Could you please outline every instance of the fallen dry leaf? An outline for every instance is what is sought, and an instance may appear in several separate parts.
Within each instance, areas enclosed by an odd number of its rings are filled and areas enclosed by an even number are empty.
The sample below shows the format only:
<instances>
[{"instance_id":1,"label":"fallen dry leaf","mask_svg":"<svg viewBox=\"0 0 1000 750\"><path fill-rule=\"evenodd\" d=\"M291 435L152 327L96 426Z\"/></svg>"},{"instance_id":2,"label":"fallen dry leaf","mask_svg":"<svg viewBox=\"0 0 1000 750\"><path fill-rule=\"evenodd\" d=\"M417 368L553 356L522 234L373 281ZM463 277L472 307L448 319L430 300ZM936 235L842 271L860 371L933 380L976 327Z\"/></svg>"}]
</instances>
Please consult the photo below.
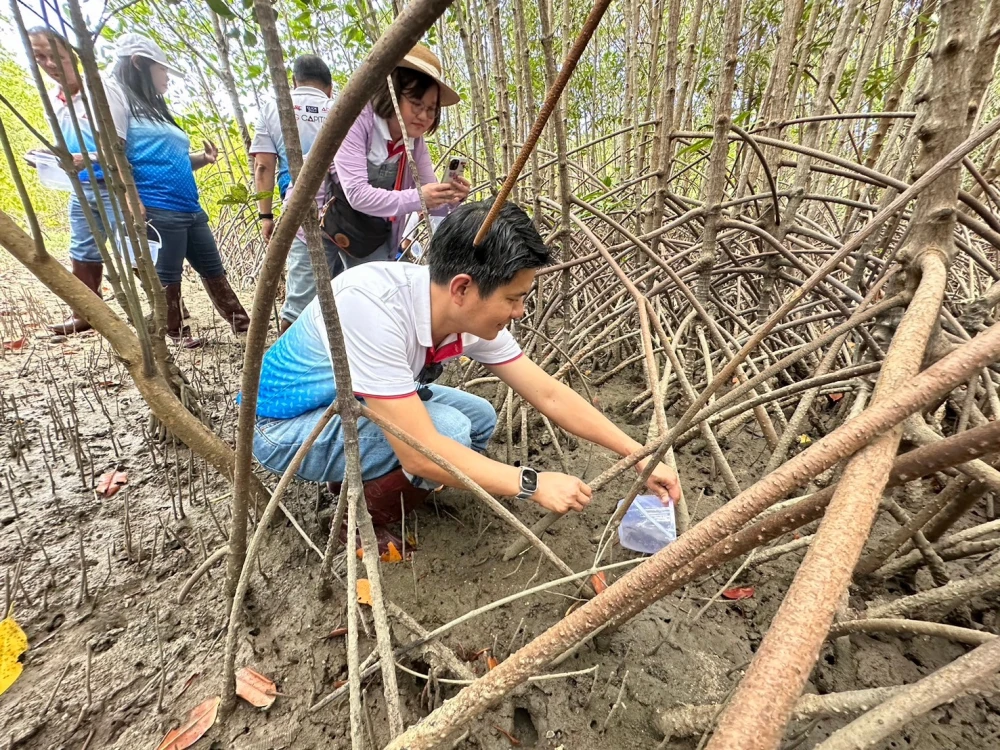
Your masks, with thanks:
<instances>
[{"instance_id":1,"label":"fallen dry leaf","mask_svg":"<svg viewBox=\"0 0 1000 750\"><path fill-rule=\"evenodd\" d=\"M600 594L607 589L607 584L604 572L599 572L590 577L591 584L596 594Z\"/></svg>"},{"instance_id":2,"label":"fallen dry leaf","mask_svg":"<svg viewBox=\"0 0 1000 750\"><path fill-rule=\"evenodd\" d=\"M333 630L326 638L333 638L346 636L348 632L347 628L341 627Z\"/></svg>"},{"instance_id":3,"label":"fallen dry leaf","mask_svg":"<svg viewBox=\"0 0 1000 750\"><path fill-rule=\"evenodd\" d=\"M487 657L487 664L488 670L492 670L499 665L499 660L495 658L492 654Z\"/></svg>"},{"instance_id":4,"label":"fallen dry leaf","mask_svg":"<svg viewBox=\"0 0 1000 750\"><path fill-rule=\"evenodd\" d=\"M4 350L15 351L19 351L23 348L27 341L27 337L22 337L21 339L9 341L4 341L2 345Z\"/></svg>"},{"instance_id":5,"label":"fallen dry leaf","mask_svg":"<svg viewBox=\"0 0 1000 750\"><path fill-rule=\"evenodd\" d=\"M841 401L844 395L843 393L831 393L827 394L830 401L835 403Z\"/></svg>"},{"instance_id":6,"label":"fallen dry leaf","mask_svg":"<svg viewBox=\"0 0 1000 750\"><path fill-rule=\"evenodd\" d=\"M390 541L388 545L388 551L380 555L381 562L389 564L398 563L404 559L396 547L394 543Z\"/></svg>"},{"instance_id":7,"label":"fallen dry leaf","mask_svg":"<svg viewBox=\"0 0 1000 750\"><path fill-rule=\"evenodd\" d=\"M508 740L512 746L517 747L521 745L520 741L510 733L505 730L497 725L493 725L493 728L503 734Z\"/></svg>"},{"instance_id":8,"label":"fallen dry leaf","mask_svg":"<svg viewBox=\"0 0 1000 750\"><path fill-rule=\"evenodd\" d=\"M182 726L170 731L158 745L156 750L184 750L199 740L214 724L217 718L221 697L217 696L208 699L191 710L186 721Z\"/></svg>"},{"instance_id":9,"label":"fallen dry leaf","mask_svg":"<svg viewBox=\"0 0 1000 750\"><path fill-rule=\"evenodd\" d=\"M811 437L807 434L801 434L798 439L798 444L801 446L808 446L813 442Z\"/></svg>"},{"instance_id":10,"label":"fallen dry leaf","mask_svg":"<svg viewBox=\"0 0 1000 750\"><path fill-rule=\"evenodd\" d=\"M370 581L367 579L358 579L356 588L358 600L359 603L371 606L373 604L370 585Z\"/></svg>"},{"instance_id":11,"label":"fallen dry leaf","mask_svg":"<svg viewBox=\"0 0 1000 750\"><path fill-rule=\"evenodd\" d=\"M249 667L244 667L236 672L236 694L252 705L259 708L268 708L274 703L277 693L275 683L268 678Z\"/></svg>"},{"instance_id":12,"label":"fallen dry leaf","mask_svg":"<svg viewBox=\"0 0 1000 750\"><path fill-rule=\"evenodd\" d=\"M729 600L740 600L750 598L754 596L755 591L754 587L743 587L741 588L734 588L728 589L722 592L722 597Z\"/></svg>"},{"instance_id":13,"label":"fallen dry leaf","mask_svg":"<svg viewBox=\"0 0 1000 750\"><path fill-rule=\"evenodd\" d=\"M95 489L95 494L100 497L109 498L115 495L127 482L128 477L127 472L111 470L101 476Z\"/></svg>"},{"instance_id":14,"label":"fallen dry leaf","mask_svg":"<svg viewBox=\"0 0 1000 750\"><path fill-rule=\"evenodd\" d=\"M6 618L0 621L0 694L4 693L19 677L23 670L23 666L19 659L22 653L28 650L28 641L26 635L10 613Z\"/></svg>"}]
</instances>

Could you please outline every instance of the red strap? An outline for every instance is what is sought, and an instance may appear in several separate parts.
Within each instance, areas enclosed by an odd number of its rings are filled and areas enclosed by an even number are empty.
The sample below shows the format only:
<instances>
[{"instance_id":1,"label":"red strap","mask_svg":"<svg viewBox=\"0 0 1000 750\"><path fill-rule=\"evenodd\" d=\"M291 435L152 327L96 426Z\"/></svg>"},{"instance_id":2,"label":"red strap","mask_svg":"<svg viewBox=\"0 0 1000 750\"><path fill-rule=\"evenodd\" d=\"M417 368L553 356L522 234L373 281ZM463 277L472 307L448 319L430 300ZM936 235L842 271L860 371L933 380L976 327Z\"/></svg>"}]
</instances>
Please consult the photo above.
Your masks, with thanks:
<instances>
[{"instance_id":1,"label":"red strap","mask_svg":"<svg viewBox=\"0 0 1000 750\"><path fill-rule=\"evenodd\" d=\"M460 356L463 352L464 347L461 335L459 335L456 340L444 345L439 349L432 347L428 348L426 353L425 364L429 364L444 361L448 359Z\"/></svg>"}]
</instances>

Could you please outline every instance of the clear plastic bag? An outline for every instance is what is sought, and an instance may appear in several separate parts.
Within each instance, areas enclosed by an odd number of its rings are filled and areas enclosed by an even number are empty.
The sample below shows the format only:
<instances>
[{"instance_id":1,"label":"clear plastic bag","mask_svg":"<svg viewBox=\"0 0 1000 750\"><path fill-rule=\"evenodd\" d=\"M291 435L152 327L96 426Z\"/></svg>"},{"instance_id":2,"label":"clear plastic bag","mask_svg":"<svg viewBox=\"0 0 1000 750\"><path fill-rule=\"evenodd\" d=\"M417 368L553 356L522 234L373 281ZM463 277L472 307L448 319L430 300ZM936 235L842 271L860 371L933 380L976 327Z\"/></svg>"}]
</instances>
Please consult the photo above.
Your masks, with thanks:
<instances>
[{"instance_id":1,"label":"clear plastic bag","mask_svg":"<svg viewBox=\"0 0 1000 750\"><path fill-rule=\"evenodd\" d=\"M664 505L658 496L651 495L642 495L636 497L624 516L618 530L620 540L623 547L643 554L654 554L668 544L676 540L676 524L673 504Z\"/></svg>"}]
</instances>

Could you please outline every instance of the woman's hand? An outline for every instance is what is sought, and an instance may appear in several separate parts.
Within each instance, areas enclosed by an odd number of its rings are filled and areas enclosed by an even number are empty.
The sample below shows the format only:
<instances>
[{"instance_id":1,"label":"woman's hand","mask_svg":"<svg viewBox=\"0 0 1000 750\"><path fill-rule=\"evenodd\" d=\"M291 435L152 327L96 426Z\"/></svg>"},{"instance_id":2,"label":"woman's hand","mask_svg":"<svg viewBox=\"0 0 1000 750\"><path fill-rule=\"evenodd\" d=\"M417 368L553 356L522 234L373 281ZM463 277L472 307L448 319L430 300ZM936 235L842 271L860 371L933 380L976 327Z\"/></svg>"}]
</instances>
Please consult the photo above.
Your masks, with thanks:
<instances>
[{"instance_id":1,"label":"woman's hand","mask_svg":"<svg viewBox=\"0 0 1000 750\"><path fill-rule=\"evenodd\" d=\"M456 176L450 183L453 189L454 197L452 204L457 205L467 199L471 190L471 183L462 176Z\"/></svg>"},{"instance_id":2,"label":"woman's hand","mask_svg":"<svg viewBox=\"0 0 1000 750\"><path fill-rule=\"evenodd\" d=\"M647 480L647 488L658 496L664 505L668 505L672 502L681 499L681 488L679 480L675 472L662 463L658 463ZM636 464L635 469L641 475L650 459L647 458Z\"/></svg>"},{"instance_id":3,"label":"woman's hand","mask_svg":"<svg viewBox=\"0 0 1000 750\"><path fill-rule=\"evenodd\" d=\"M421 195L428 209L431 210L447 204L455 202L455 187L450 183L427 183L421 187Z\"/></svg>"},{"instance_id":4,"label":"woman's hand","mask_svg":"<svg viewBox=\"0 0 1000 750\"><path fill-rule=\"evenodd\" d=\"M215 164L218 157L218 150L214 143L208 140L203 140L204 158L205 164Z\"/></svg>"}]
</instances>

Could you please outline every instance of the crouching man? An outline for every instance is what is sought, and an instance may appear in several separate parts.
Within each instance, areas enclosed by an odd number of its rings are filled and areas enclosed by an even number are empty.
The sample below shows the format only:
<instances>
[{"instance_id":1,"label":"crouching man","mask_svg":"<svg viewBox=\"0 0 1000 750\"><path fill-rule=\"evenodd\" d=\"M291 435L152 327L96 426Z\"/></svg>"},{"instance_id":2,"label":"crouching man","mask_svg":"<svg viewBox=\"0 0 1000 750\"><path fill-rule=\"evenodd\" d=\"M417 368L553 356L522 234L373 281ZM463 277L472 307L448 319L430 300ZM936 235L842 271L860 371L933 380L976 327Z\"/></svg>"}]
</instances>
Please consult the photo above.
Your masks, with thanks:
<instances>
[{"instance_id":1,"label":"crouching man","mask_svg":"<svg viewBox=\"0 0 1000 750\"><path fill-rule=\"evenodd\" d=\"M583 509L591 499L591 489L579 478L561 473L506 465L486 457L485 450L498 418L489 401L469 393L431 383L445 361L463 355L480 363L544 415L568 432L625 456L642 447L573 390L550 376L524 355L506 326L524 315L524 301L533 284L536 270L550 263L550 252L523 209L506 203L479 249L472 242L491 205L487 202L462 205L443 222L433 237L427 266L396 262L372 262L346 271L332 282L346 345L354 393L373 411L455 465L490 493L533 501L546 509L561 512ZM337 393L327 337L316 298L263 358L253 455L271 472L281 474ZM436 485L458 486L450 474L364 418L359 423L361 465L366 497L383 553L391 540L401 549L401 541L392 534L402 517L401 496L408 512L419 505ZM332 418L302 462L297 477L313 482L329 481L336 491L346 472L341 418ZM666 502L681 495L675 472L659 463L650 476L648 487Z\"/></svg>"}]
</instances>

